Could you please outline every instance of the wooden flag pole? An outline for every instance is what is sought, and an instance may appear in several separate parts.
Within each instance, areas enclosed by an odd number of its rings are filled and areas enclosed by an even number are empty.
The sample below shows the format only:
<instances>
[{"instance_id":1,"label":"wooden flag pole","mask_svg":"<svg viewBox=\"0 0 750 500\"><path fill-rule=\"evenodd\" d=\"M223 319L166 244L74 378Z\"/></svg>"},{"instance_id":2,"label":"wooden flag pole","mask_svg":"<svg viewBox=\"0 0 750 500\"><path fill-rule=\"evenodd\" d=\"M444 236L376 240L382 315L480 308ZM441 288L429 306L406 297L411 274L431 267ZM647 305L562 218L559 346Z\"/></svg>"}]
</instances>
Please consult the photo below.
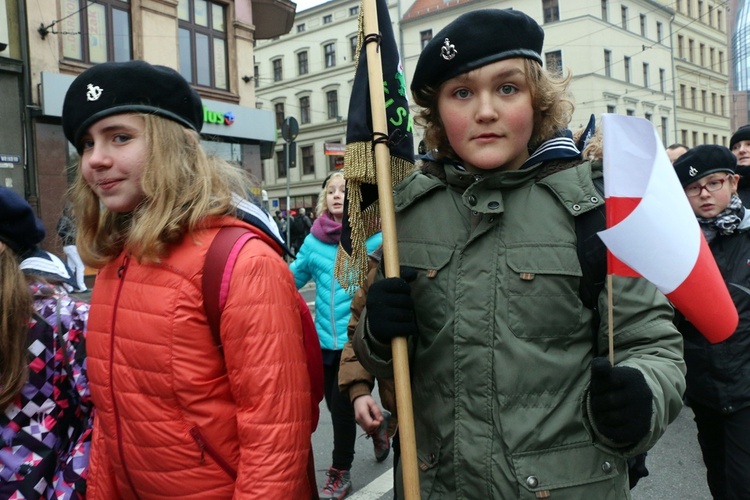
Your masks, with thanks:
<instances>
[{"instance_id":1,"label":"wooden flag pole","mask_svg":"<svg viewBox=\"0 0 750 500\"><path fill-rule=\"evenodd\" d=\"M416 444L408 357L407 340L403 337L397 337L392 340L393 367L399 428L398 432L400 441L404 491L405 500L415 500L420 498L419 478L417 465ZM382 142L376 142L374 149L383 245L383 255L386 277L398 277L400 273L390 162L390 151L388 145ZM383 83L384 79L378 43L366 43L369 87L373 131L375 136L388 135ZM379 33L376 0L363 0L364 32L365 36Z\"/></svg>"}]
</instances>

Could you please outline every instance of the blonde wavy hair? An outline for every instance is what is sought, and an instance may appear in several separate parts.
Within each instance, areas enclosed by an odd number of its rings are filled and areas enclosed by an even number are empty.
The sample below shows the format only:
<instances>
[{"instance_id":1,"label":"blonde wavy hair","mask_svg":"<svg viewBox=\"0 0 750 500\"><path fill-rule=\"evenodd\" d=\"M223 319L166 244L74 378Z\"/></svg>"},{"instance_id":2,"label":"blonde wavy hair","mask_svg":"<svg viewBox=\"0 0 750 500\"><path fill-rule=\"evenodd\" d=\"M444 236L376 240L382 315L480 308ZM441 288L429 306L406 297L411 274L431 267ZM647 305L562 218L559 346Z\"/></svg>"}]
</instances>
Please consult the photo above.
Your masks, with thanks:
<instances>
[{"instance_id":1,"label":"blonde wavy hair","mask_svg":"<svg viewBox=\"0 0 750 500\"><path fill-rule=\"evenodd\" d=\"M29 321L33 312L33 301L24 275L19 266L19 260L12 250L0 241L0 411L4 410L16 397L23 387L28 377L27 338L29 327Z\"/></svg>"},{"instance_id":2,"label":"blonde wavy hair","mask_svg":"<svg viewBox=\"0 0 750 500\"><path fill-rule=\"evenodd\" d=\"M327 200L327 190L328 186L332 179L339 177L344 178L343 172L336 171L330 174L326 180L324 185L318 196L316 208L316 217L321 215L324 211L328 213Z\"/></svg>"},{"instance_id":3,"label":"blonde wavy hair","mask_svg":"<svg viewBox=\"0 0 750 500\"><path fill-rule=\"evenodd\" d=\"M554 136L559 130L567 127L572 117L574 105L568 90L571 74L561 75L549 73L538 63L529 59L524 59L524 68L527 84L529 85L534 113L534 128L528 145L529 153L533 152L540 144ZM438 95L440 88L434 89L429 87L413 92L414 102L422 108L417 114L416 122L425 128L424 141L428 151L437 151L437 158L449 158L459 161L461 160L450 145L438 108Z\"/></svg>"},{"instance_id":4,"label":"blonde wavy hair","mask_svg":"<svg viewBox=\"0 0 750 500\"><path fill-rule=\"evenodd\" d=\"M242 170L219 158L207 156L201 144L198 133L168 119L148 114L139 114L145 120L145 136L150 150L140 183L146 197L135 210L129 213L114 213L105 208L83 178L79 159L76 180L69 193L74 206L78 226L77 245L82 259L89 267L100 268L120 254L124 249L139 261L157 261L166 255L168 246L199 227L206 217L233 214L232 193L245 195L251 187L250 179Z\"/></svg>"}]
</instances>

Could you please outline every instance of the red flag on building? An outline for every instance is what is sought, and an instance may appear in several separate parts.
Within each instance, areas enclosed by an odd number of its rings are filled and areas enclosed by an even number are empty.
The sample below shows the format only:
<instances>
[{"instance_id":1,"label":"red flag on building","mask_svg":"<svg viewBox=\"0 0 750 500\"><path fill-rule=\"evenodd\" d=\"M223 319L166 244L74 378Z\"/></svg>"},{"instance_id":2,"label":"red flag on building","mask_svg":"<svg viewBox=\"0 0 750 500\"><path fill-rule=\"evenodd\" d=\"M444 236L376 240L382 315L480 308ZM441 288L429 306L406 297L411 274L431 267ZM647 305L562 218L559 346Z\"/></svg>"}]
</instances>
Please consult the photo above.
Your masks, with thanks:
<instances>
[{"instance_id":1,"label":"red flag on building","mask_svg":"<svg viewBox=\"0 0 750 500\"><path fill-rule=\"evenodd\" d=\"M602 120L604 148L604 179L608 229L598 234L608 249L608 268L610 274L625 276L642 276L654 284L691 323L712 343L723 341L734 332L738 324L738 313L690 205L652 123L645 119L605 113Z\"/></svg>"}]
</instances>

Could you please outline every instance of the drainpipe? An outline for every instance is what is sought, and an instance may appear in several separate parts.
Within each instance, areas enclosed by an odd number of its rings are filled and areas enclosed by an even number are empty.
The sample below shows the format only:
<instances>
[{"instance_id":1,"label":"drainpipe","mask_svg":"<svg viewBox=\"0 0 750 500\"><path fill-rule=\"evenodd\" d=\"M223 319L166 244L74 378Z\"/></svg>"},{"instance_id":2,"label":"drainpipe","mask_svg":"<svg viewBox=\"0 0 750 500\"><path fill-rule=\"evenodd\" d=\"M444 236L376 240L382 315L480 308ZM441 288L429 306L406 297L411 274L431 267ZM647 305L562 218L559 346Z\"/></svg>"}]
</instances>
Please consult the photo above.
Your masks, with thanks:
<instances>
[{"instance_id":1,"label":"drainpipe","mask_svg":"<svg viewBox=\"0 0 750 500\"><path fill-rule=\"evenodd\" d=\"M676 98L677 90L677 78L675 61L674 46L673 24L675 17L674 13L670 19L670 51L672 67L673 106L674 120L674 131L675 143L680 143L680 138L678 137L679 129L678 131L677 112L677 102Z\"/></svg>"},{"instance_id":2,"label":"drainpipe","mask_svg":"<svg viewBox=\"0 0 750 500\"><path fill-rule=\"evenodd\" d=\"M28 23L25 0L17 0L17 5L19 17L19 27L20 45L23 68L23 86L22 91L24 107L22 112L23 126L24 156L24 187L27 200L38 211L39 206L37 176L34 146L33 114L34 110L38 109L32 98L31 83L28 29Z\"/></svg>"}]
</instances>

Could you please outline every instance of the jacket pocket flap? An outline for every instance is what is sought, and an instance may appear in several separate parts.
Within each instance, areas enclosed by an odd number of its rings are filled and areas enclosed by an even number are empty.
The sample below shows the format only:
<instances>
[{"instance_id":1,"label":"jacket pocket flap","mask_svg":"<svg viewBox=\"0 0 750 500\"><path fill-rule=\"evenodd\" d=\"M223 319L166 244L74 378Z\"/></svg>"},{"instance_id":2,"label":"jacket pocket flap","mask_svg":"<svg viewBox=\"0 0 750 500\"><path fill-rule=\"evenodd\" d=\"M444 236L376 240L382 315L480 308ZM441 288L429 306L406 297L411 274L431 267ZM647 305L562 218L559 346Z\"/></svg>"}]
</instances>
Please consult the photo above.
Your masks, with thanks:
<instances>
[{"instance_id":1,"label":"jacket pocket flap","mask_svg":"<svg viewBox=\"0 0 750 500\"><path fill-rule=\"evenodd\" d=\"M454 249L450 247L423 242L402 242L398 245L402 250L400 253L401 265L420 269L435 270L439 270L448 264L453 254Z\"/></svg>"},{"instance_id":2,"label":"jacket pocket flap","mask_svg":"<svg viewBox=\"0 0 750 500\"><path fill-rule=\"evenodd\" d=\"M595 447L589 443L580 444L548 449L540 451L514 454L512 458L517 478L521 486L531 492L577 486L611 479L624 472L625 460L615 455L607 453Z\"/></svg>"},{"instance_id":3,"label":"jacket pocket flap","mask_svg":"<svg viewBox=\"0 0 750 500\"><path fill-rule=\"evenodd\" d=\"M575 246L561 244L557 245L544 244L536 246L524 246L508 247L506 255L508 265L515 273L548 274L574 276L581 277L582 273Z\"/></svg>"}]
</instances>

